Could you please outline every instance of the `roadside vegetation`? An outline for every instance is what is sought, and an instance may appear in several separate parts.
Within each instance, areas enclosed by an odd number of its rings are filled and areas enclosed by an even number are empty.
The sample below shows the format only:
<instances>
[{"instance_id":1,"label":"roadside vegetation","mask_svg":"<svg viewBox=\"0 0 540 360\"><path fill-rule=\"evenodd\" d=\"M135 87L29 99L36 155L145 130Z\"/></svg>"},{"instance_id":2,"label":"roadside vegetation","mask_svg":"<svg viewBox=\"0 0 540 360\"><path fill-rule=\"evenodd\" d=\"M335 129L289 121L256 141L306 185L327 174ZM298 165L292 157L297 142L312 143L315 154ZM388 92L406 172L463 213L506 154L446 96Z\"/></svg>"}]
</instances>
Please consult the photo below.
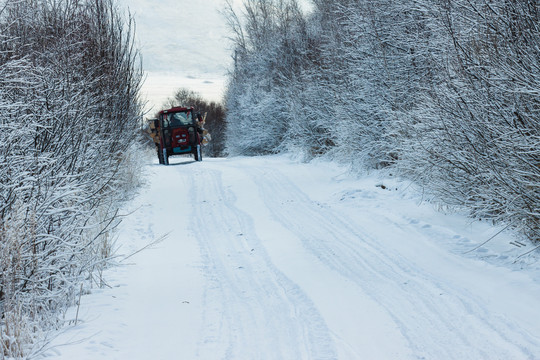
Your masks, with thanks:
<instances>
[{"instance_id":1,"label":"roadside vegetation","mask_svg":"<svg viewBox=\"0 0 540 360\"><path fill-rule=\"evenodd\" d=\"M426 197L446 208L464 209L476 218L485 219L515 230L532 241L540 240L540 20L540 8L535 0L452 0L399 2L384 0L312 0L313 9L306 15L295 0L245 0L241 14L229 3L228 19L235 43L235 63L226 94L227 117L226 150L229 155L252 155L285 152L301 153L306 160L323 155L350 165L355 172L381 169L411 180L420 186Z\"/></svg>"},{"instance_id":2,"label":"roadside vegetation","mask_svg":"<svg viewBox=\"0 0 540 360\"><path fill-rule=\"evenodd\" d=\"M119 204L138 182L137 148L142 107L138 97L142 76L138 55L133 42L134 24L118 12L114 0L49 1L45 0L26 1L0 0L0 358L25 358L37 353L48 330L60 327L70 320L63 317L64 310L75 303L80 293L105 284L100 274L113 258L114 239L110 231L119 223Z\"/></svg>"}]
</instances>

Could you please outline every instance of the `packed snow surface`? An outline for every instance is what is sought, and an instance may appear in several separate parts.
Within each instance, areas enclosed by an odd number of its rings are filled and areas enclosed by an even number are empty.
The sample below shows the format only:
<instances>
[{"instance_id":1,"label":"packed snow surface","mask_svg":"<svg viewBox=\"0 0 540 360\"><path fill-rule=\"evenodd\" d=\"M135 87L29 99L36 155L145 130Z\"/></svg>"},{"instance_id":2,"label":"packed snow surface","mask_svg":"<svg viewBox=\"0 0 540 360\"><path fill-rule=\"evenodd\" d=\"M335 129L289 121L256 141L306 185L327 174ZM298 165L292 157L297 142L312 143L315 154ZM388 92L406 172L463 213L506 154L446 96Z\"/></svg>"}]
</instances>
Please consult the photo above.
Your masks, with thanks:
<instances>
[{"instance_id":1,"label":"packed snow surface","mask_svg":"<svg viewBox=\"0 0 540 360\"><path fill-rule=\"evenodd\" d=\"M58 359L292 359L540 359L540 276L534 257L525 254L534 246L482 222L472 222L462 215L438 212L418 195L409 184L374 174L358 178L339 165L323 161L300 163L283 156L248 158L208 159L198 163L186 158L171 158L171 166L157 165L157 159L146 167L147 183L123 212L130 213L121 224L117 241L120 266L105 273L108 286L83 295L76 325L69 326L49 344L43 356ZM67 312L66 319L75 319L76 307ZM481 247L477 246L497 235Z\"/></svg>"}]
</instances>

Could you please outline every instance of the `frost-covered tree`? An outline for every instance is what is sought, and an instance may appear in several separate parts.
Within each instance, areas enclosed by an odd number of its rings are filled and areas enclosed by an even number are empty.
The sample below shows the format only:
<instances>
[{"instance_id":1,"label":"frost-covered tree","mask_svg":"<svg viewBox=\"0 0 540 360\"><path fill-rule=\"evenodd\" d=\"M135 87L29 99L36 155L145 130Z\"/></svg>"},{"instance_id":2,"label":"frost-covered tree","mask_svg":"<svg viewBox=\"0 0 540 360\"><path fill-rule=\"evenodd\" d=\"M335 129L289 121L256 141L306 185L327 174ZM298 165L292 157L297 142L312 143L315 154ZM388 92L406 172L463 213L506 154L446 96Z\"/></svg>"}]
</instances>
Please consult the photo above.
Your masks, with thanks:
<instances>
[{"instance_id":1,"label":"frost-covered tree","mask_svg":"<svg viewBox=\"0 0 540 360\"><path fill-rule=\"evenodd\" d=\"M245 22L242 22L230 8L229 18L236 35L235 64L226 95L227 120L227 150L229 154L258 154L280 152L287 137L287 132L291 125L291 98L288 91L297 66L296 61L302 58L296 54L293 35L303 21L298 5L295 1L274 0L270 1L250 0L244 3Z\"/></svg>"},{"instance_id":2,"label":"frost-covered tree","mask_svg":"<svg viewBox=\"0 0 540 360\"><path fill-rule=\"evenodd\" d=\"M537 240L539 235L540 174L538 164L540 156L538 107L539 103L538 82L540 33L539 28L539 9L536 1L438 1L438 25L445 40L445 52L440 63L445 76L432 86L432 90L416 125L419 136L410 146L411 150L407 155L407 166L413 175L446 202L469 208L475 216L492 219L519 229Z\"/></svg>"},{"instance_id":3,"label":"frost-covered tree","mask_svg":"<svg viewBox=\"0 0 540 360\"><path fill-rule=\"evenodd\" d=\"M308 158L324 154L349 164L358 172L386 166L421 185L438 202L467 209L475 217L487 218L518 230L532 239L539 239L539 207L540 199L538 94L539 52L539 7L536 1L498 0L415 0L407 2L389 1L313 0L314 10L306 15L294 10L291 17L284 16L283 9L294 8L294 2L261 2L245 1L244 18L231 12L230 20L236 44L235 61L227 94L229 154L257 154L287 150L301 153Z\"/></svg>"},{"instance_id":4,"label":"frost-covered tree","mask_svg":"<svg viewBox=\"0 0 540 360\"><path fill-rule=\"evenodd\" d=\"M100 285L102 270L112 255L110 229L118 222L117 211L123 192L131 186L136 177L130 155L136 148L141 106L138 97L141 78L137 53L133 46L133 25L121 17L112 0L74 1L36 1L28 2L5 0L0 2L0 283L0 357L24 357L32 352L32 342L39 338L39 332L62 323L61 312L72 302L82 283Z\"/></svg>"}]
</instances>

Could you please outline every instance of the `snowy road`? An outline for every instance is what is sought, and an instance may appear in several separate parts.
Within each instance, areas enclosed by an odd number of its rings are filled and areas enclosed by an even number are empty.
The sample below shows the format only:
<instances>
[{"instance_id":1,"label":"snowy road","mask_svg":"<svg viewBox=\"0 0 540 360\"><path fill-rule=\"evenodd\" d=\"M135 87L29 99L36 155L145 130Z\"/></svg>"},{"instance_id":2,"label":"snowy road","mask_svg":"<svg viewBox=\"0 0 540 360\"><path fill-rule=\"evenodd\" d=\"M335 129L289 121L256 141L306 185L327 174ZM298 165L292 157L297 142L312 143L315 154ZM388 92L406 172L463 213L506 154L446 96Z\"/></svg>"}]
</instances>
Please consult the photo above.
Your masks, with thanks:
<instances>
[{"instance_id":1,"label":"snowy road","mask_svg":"<svg viewBox=\"0 0 540 360\"><path fill-rule=\"evenodd\" d=\"M463 255L499 230L483 224L471 224L462 216L440 214L405 193L403 185L391 180L382 181L370 176L356 180L339 166L323 162L301 164L280 157L208 159L199 164L183 158L174 159L171 166L148 165L148 184L129 207L136 212L123 222L118 241L121 254L129 255L166 233L166 240L129 258L130 265L109 271L111 289L97 290L83 298L79 324L56 338L46 355L57 359L495 359L540 359L540 277L536 264L515 272L519 265L510 265L515 257L527 250L509 244L513 239L501 234L484 247Z\"/></svg>"}]
</instances>

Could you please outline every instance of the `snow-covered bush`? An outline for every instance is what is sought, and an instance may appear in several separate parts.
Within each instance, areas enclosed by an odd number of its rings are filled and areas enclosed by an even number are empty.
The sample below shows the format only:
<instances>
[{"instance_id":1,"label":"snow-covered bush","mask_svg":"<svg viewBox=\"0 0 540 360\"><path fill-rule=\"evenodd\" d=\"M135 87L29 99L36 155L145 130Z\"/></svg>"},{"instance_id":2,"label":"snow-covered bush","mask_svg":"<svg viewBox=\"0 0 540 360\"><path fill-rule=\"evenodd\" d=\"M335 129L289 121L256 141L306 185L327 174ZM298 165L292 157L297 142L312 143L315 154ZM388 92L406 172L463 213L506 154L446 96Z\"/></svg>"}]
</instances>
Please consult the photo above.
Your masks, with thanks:
<instances>
[{"instance_id":1,"label":"snow-covered bush","mask_svg":"<svg viewBox=\"0 0 540 360\"><path fill-rule=\"evenodd\" d=\"M31 342L43 330L62 324L59 314L71 303L82 282L90 280L98 283L99 272L110 257L108 233L117 220L117 209L128 187L133 186L133 178L127 181L124 177L132 166L128 156L137 140L138 121L141 108L138 98L141 74L137 67L137 55L133 47L132 26L120 17L112 0L82 1L44 1L25 2L4 0L0 2L0 129L0 308L1 357L23 357L32 352Z\"/></svg>"},{"instance_id":2,"label":"snow-covered bush","mask_svg":"<svg viewBox=\"0 0 540 360\"><path fill-rule=\"evenodd\" d=\"M435 201L467 209L473 216L491 219L518 230L535 240L540 239L540 136L539 132L540 14L536 1L500 0L451 0L399 2L386 0L313 0L313 10L307 15L299 11L295 0L256 1L244 1L244 19L230 10L229 18L235 38L236 59L227 94L228 150L230 154L257 154L286 150L301 153L307 158L324 154L349 164L357 171L386 167L421 184ZM277 111L279 122L274 121Z\"/></svg>"},{"instance_id":3,"label":"snow-covered bush","mask_svg":"<svg viewBox=\"0 0 540 360\"><path fill-rule=\"evenodd\" d=\"M417 121L410 128L419 135L406 139L402 162L399 166L447 203L466 207L475 216L507 224L538 240L540 235L540 169L538 165L540 157L539 80L537 75L540 70L540 32L538 4L526 1L443 1L438 6L437 28L446 30L438 33L446 45L440 52L438 72L445 74L426 94L422 108L413 115Z\"/></svg>"},{"instance_id":4,"label":"snow-covered bush","mask_svg":"<svg viewBox=\"0 0 540 360\"><path fill-rule=\"evenodd\" d=\"M300 67L296 60L301 59L296 48L295 36L297 31L303 27L303 20L296 2L250 0L245 2L246 23L244 26L230 7L229 19L236 33L235 68L230 80L226 96L227 152L232 155L251 155L280 152L290 137L289 131L293 126L291 112L294 99L290 97L290 88L295 72Z\"/></svg>"}]
</instances>

